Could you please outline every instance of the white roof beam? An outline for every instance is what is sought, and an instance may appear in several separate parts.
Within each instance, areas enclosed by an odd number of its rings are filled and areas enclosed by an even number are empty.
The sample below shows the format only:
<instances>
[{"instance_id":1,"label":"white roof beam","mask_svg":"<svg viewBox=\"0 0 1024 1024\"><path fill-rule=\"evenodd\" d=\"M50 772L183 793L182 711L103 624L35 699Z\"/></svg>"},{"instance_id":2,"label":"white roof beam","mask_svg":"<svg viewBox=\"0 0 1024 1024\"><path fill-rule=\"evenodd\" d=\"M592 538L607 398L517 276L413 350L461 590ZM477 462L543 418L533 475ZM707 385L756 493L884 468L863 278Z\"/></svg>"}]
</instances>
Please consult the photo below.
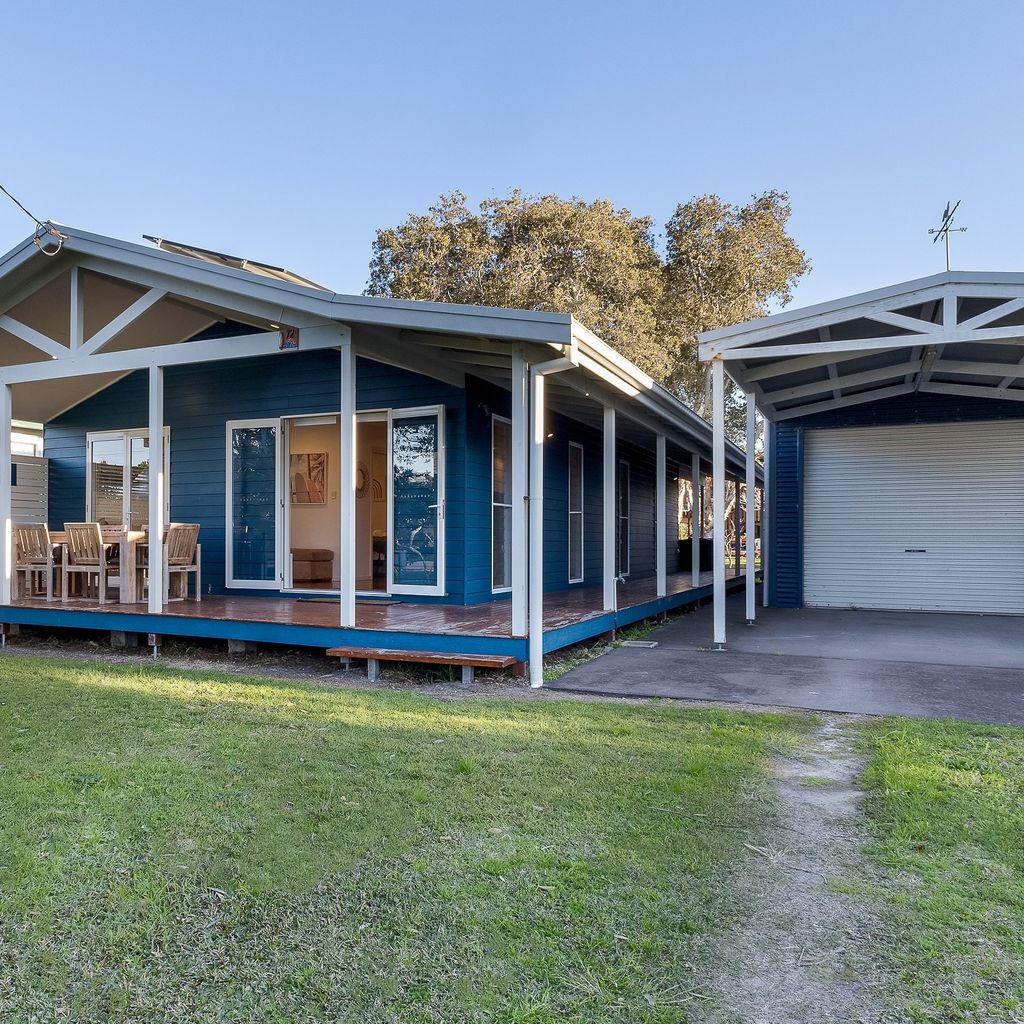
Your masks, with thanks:
<instances>
[{"instance_id":1,"label":"white roof beam","mask_svg":"<svg viewBox=\"0 0 1024 1024\"><path fill-rule=\"evenodd\" d=\"M157 366L184 365L275 354L285 359L291 354L280 350L280 332L269 332L157 346L84 356L77 353L68 353L65 358L0 368L0 384L15 384L103 374L120 373ZM302 350L338 348L349 329L339 323L304 330L301 340Z\"/></svg>"},{"instance_id":2,"label":"white roof beam","mask_svg":"<svg viewBox=\"0 0 1024 1024\"><path fill-rule=\"evenodd\" d=\"M765 392L764 398L773 405L798 398L811 396L824 393L834 388L840 389L872 383L917 372L920 368L920 360L882 367L821 381L812 382L777 391Z\"/></svg>"},{"instance_id":3,"label":"white roof beam","mask_svg":"<svg viewBox=\"0 0 1024 1024\"><path fill-rule=\"evenodd\" d=\"M988 376L1004 378L1008 382L1005 386L1024 375L1024 361L1016 364L938 359L932 367L932 372L947 374Z\"/></svg>"},{"instance_id":4,"label":"white roof beam","mask_svg":"<svg viewBox=\"0 0 1024 1024\"><path fill-rule=\"evenodd\" d=\"M860 351L848 354L834 353L800 356L761 366L744 367L740 374L747 384L804 370L825 366L831 363L838 363L877 354L873 351ZM876 352L885 352L883 348Z\"/></svg>"},{"instance_id":5,"label":"white roof beam","mask_svg":"<svg viewBox=\"0 0 1024 1024\"><path fill-rule=\"evenodd\" d=\"M935 323L893 312L879 312L867 316L866 319L888 325L902 328L921 333L932 333L941 330L941 326Z\"/></svg>"},{"instance_id":6,"label":"white roof beam","mask_svg":"<svg viewBox=\"0 0 1024 1024\"><path fill-rule=\"evenodd\" d=\"M1024 402L1024 389L1012 390L978 385L946 383L930 381L921 386L921 391L931 393L1019 401Z\"/></svg>"},{"instance_id":7,"label":"white roof beam","mask_svg":"<svg viewBox=\"0 0 1024 1024\"><path fill-rule=\"evenodd\" d=\"M788 356L817 353L860 352L898 348L910 348L920 345L923 341L936 346L966 342L977 342L1018 344L1024 342L1024 326L968 330L954 328L927 335L906 335L864 339L833 340L827 343L819 342L793 343L769 346L755 346L727 351L723 357L728 361L761 358L784 358Z\"/></svg>"},{"instance_id":8,"label":"white roof beam","mask_svg":"<svg viewBox=\"0 0 1024 1024\"><path fill-rule=\"evenodd\" d=\"M151 288L130 305L77 349L78 354L84 356L98 352L120 335L139 319L158 302L167 296L167 291L157 288Z\"/></svg>"},{"instance_id":9,"label":"white roof beam","mask_svg":"<svg viewBox=\"0 0 1024 1024\"><path fill-rule=\"evenodd\" d=\"M960 323L962 329L974 329L982 327L1024 309L1024 296L1001 304Z\"/></svg>"},{"instance_id":10,"label":"white roof beam","mask_svg":"<svg viewBox=\"0 0 1024 1024\"><path fill-rule=\"evenodd\" d=\"M59 359L69 354L67 347L6 314L0 314L0 328L16 337L31 346L55 359Z\"/></svg>"},{"instance_id":11,"label":"white roof beam","mask_svg":"<svg viewBox=\"0 0 1024 1024\"><path fill-rule=\"evenodd\" d=\"M805 416L820 412L827 411L874 401L909 393L914 390L913 386L902 383L890 387L829 400L814 404L776 411L773 418L776 421Z\"/></svg>"}]
</instances>

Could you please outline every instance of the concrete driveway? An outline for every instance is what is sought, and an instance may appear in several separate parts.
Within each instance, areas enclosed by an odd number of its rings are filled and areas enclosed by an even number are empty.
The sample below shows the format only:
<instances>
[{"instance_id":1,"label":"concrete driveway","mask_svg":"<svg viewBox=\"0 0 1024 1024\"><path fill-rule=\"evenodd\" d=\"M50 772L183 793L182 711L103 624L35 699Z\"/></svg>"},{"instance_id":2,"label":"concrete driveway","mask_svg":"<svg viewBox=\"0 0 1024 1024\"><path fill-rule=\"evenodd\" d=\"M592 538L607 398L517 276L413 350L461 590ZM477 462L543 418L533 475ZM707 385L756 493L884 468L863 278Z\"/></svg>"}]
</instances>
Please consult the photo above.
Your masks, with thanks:
<instances>
[{"instance_id":1,"label":"concrete driveway","mask_svg":"<svg viewBox=\"0 0 1024 1024\"><path fill-rule=\"evenodd\" d=\"M712 615L710 604L656 629L648 638L659 643L654 649L619 648L572 671L550 685L554 689L610 695L664 697L871 714L893 714L1024 725L1024 620L1020 617L806 609L758 609L757 625L746 626L742 594L728 600L726 652L711 651Z\"/></svg>"}]
</instances>

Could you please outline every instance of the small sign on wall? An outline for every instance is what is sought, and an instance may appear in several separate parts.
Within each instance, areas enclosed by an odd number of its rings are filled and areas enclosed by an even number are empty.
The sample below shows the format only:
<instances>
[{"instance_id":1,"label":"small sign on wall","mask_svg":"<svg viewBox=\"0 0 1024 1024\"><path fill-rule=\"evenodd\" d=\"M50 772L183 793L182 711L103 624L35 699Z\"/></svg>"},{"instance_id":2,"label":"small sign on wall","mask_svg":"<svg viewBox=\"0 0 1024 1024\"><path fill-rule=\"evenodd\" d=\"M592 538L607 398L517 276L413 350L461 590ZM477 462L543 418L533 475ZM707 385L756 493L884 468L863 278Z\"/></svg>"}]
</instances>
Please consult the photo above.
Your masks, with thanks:
<instances>
[{"instance_id":1,"label":"small sign on wall","mask_svg":"<svg viewBox=\"0 0 1024 1024\"><path fill-rule=\"evenodd\" d=\"M300 346L300 332L298 328L292 327L280 329L280 337L279 348L281 351L292 350L298 350Z\"/></svg>"}]
</instances>

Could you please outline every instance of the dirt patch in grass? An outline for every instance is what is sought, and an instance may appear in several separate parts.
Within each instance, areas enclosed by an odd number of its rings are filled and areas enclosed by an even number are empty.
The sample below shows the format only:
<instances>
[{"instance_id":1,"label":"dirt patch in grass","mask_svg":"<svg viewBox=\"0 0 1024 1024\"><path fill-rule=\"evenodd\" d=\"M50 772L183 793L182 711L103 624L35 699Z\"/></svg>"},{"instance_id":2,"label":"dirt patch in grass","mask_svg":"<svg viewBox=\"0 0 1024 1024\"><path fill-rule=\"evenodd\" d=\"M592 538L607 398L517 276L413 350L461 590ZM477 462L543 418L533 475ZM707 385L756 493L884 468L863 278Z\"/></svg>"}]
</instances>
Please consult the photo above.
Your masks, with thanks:
<instances>
[{"instance_id":1,"label":"dirt patch in grass","mask_svg":"<svg viewBox=\"0 0 1024 1024\"><path fill-rule=\"evenodd\" d=\"M738 883L736 898L747 905L744 925L711 944L710 961L716 965L711 984L712 997L703 1007L703 1021L734 1024L846 1024L897 1020L886 1008L884 970L874 959L870 948L882 925L868 903L846 889L845 878L863 870L865 834L860 813L862 762L849 721L829 716L793 752L776 756L773 768L777 815L760 837L747 844L746 874Z\"/></svg>"}]
</instances>

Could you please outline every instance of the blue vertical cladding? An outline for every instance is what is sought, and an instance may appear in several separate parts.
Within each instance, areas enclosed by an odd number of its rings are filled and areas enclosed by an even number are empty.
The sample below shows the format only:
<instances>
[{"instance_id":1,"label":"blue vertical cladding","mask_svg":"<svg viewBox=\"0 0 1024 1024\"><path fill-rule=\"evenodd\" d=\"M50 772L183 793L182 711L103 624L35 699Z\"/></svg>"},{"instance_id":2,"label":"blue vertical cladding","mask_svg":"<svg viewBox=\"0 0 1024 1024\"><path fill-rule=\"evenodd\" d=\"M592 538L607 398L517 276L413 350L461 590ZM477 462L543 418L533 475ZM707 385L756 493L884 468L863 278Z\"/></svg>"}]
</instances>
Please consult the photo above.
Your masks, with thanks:
<instances>
[{"instance_id":1,"label":"blue vertical cladding","mask_svg":"<svg viewBox=\"0 0 1024 1024\"><path fill-rule=\"evenodd\" d=\"M771 604L780 607L800 607L803 603L803 530L802 521L804 432L813 429L840 429L846 427L889 426L926 423L971 422L1008 419L1024 419L1019 402L917 393L784 421L771 425L772 433L769 536L772 550L769 562L769 592Z\"/></svg>"},{"instance_id":2,"label":"blue vertical cladding","mask_svg":"<svg viewBox=\"0 0 1024 1024\"><path fill-rule=\"evenodd\" d=\"M328 352L297 353L165 370L165 421L171 433L170 496L173 519L201 523L204 579L216 593L224 590L225 500L225 425L228 420L337 412L340 402L340 373L336 354ZM357 368L357 404L360 409L396 408L443 404L446 409L445 440L448 502L446 511L447 597L434 600L464 600L465 549L465 516L461 497L466 487L465 400L462 389L407 371L360 358ZM45 456L50 460L50 525L54 529L84 516L86 500L86 434L93 431L142 428L148 424L148 394L146 373L133 373L47 424L45 431Z\"/></svg>"}]
</instances>

